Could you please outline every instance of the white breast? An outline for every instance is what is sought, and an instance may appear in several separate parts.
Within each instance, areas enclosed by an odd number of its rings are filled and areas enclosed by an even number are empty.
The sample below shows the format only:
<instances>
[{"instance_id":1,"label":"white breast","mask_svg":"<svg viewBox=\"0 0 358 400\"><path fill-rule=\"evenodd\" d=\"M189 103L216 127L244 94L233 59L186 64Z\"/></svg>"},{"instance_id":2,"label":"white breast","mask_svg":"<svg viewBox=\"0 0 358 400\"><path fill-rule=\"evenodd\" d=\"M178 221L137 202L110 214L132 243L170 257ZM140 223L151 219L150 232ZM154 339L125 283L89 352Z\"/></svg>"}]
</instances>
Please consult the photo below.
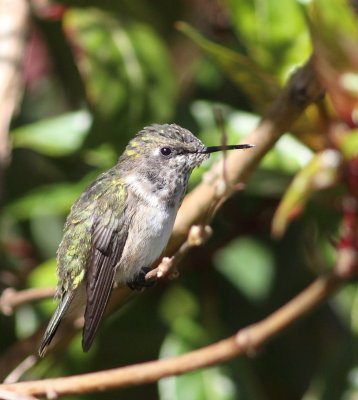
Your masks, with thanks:
<instances>
[{"instance_id":1,"label":"white breast","mask_svg":"<svg viewBox=\"0 0 358 400\"><path fill-rule=\"evenodd\" d=\"M128 201L135 206L130 211L132 215L127 239L120 262L117 268L116 281L118 283L124 284L133 279L143 267L149 267L161 255L167 244L172 231L178 207L168 207L157 199L159 198L151 194L150 187L145 187L143 183L139 184L137 179L129 180L129 195L134 197Z\"/></svg>"}]
</instances>

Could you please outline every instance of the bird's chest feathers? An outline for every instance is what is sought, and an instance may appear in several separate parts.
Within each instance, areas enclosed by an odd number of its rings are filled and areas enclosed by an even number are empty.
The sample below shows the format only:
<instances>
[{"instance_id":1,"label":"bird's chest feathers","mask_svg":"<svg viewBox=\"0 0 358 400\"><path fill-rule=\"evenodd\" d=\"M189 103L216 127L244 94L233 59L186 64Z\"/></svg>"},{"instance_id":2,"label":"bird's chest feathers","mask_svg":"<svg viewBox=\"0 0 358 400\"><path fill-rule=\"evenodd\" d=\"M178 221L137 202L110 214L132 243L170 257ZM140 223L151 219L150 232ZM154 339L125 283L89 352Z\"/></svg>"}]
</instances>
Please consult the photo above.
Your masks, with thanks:
<instances>
[{"instance_id":1,"label":"bird's chest feathers","mask_svg":"<svg viewBox=\"0 0 358 400\"><path fill-rule=\"evenodd\" d=\"M130 229L129 230L128 241L130 253L130 257L136 259L141 264L138 268L148 266L158 258L164 249L168 241L171 234L175 218L176 212L171 209L166 211L160 210L150 206L144 206L140 205L137 209L133 217Z\"/></svg>"},{"instance_id":2,"label":"bird's chest feathers","mask_svg":"<svg viewBox=\"0 0 358 400\"><path fill-rule=\"evenodd\" d=\"M155 195L153 195L151 188L136 180L129 185L128 198L131 220L126 243L117 273L116 281L121 282L125 282L131 279L139 272L142 267L150 266L161 254L166 246L171 234L180 200L175 201L174 207L168 205Z\"/></svg>"}]
</instances>

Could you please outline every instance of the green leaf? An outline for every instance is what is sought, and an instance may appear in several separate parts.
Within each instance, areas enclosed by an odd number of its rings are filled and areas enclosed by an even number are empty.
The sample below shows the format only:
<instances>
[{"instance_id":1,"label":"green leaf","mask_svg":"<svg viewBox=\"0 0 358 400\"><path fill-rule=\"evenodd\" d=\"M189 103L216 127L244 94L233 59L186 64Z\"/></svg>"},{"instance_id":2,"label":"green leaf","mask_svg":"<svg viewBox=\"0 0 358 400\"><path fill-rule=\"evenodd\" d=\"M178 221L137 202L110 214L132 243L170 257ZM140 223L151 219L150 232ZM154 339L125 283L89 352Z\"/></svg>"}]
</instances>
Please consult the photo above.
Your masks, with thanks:
<instances>
[{"instance_id":1,"label":"green leaf","mask_svg":"<svg viewBox=\"0 0 358 400\"><path fill-rule=\"evenodd\" d=\"M160 311L162 317L167 324L171 325L177 318L182 317L187 317L194 318L198 316L199 310L199 306L197 303L197 299L186 289L180 285L173 285L165 294L162 302ZM180 307L177 305L180 304Z\"/></svg>"},{"instance_id":2,"label":"green leaf","mask_svg":"<svg viewBox=\"0 0 358 400\"><path fill-rule=\"evenodd\" d=\"M56 251L61 240L63 234L63 230L64 222L63 218L57 215L52 215L50 216L35 216L30 219L30 227L33 238L39 253L41 254L43 258L53 257L56 253Z\"/></svg>"},{"instance_id":3,"label":"green leaf","mask_svg":"<svg viewBox=\"0 0 358 400\"><path fill-rule=\"evenodd\" d=\"M168 52L158 35L149 26L134 20L117 18L113 15L94 8L82 9L73 8L66 12L64 20L64 28L74 46L74 52L78 67L84 83L87 99L103 123L107 123L102 135L118 137L123 132L130 132L145 123L156 121L160 122L170 117L174 108L175 88L173 72L170 62Z\"/></svg>"},{"instance_id":4,"label":"green leaf","mask_svg":"<svg viewBox=\"0 0 358 400\"><path fill-rule=\"evenodd\" d=\"M65 114L23 126L12 131L11 136L14 148L21 148L19 147L29 148L45 155L55 157L68 155L78 150L81 146L85 138L89 131L92 121L91 115L85 110Z\"/></svg>"},{"instance_id":5,"label":"green leaf","mask_svg":"<svg viewBox=\"0 0 358 400\"><path fill-rule=\"evenodd\" d=\"M170 327L173 333L185 340L188 345L193 346L197 345L198 346L206 340L207 336L201 325L196 322L196 317L198 316L200 308L197 300L190 291L179 285L175 285L169 290L166 293L161 304L160 312L163 319Z\"/></svg>"},{"instance_id":6,"label":"green leaf","mask_svg":"<svg viewBox=\"0 0 358 400\"><path fill-rule=\"evenodd\" d=\"M241 292L251 300L256 301L265 299L269 295L274 275L274 262L272 253L266 245L257 239L243 236L233 241L223 249L218 251L214 257L214 264L217 270L221 273Z\"/></svg>"},{"instance_id":7,"label":"green leaf","mask_svg":"<svg viewBox=\"0 0 358 400\"><path fill-rule=\"evenodd\" d=\"M222 110L226 124L227 139L228 143L237 143L253 130L254 130L259 122L259 117L255 114L236 110L226 105L202 100L192 102L191 112L199 128L198 134L203 142L208 145L215 145L221 142L221 135L216 124L213 111L215 107ZM313 153L310 149L292 135L286 134L280 138L273 148L263 159L259 166L261 170L277 171L286 175L290 175L298 171L303 167L311 160ZM195 169L192 174L190 180L190 184L197 184L200 180L203 173L218 159L222 158L222 154L218 153L212 155L209 160L200 167ZM250 180L247 187L248 191L254 189L255 193L264 192L258 187L267 188L266 181L256 182ZM281 189L279 193L283 193Z\"/></svg>"},{"instance_id":8,"label":"green leaf","mask_svg":"<svg viewBox=\"0 0 358 400\"><path fill-rule=\"evenodd\" d=\"M274 170L285 173L290 174L297 172L303 167L312 159L313 153L310 149L297 139L290 134L286 134L279 139L279 140L271 151L265 155L260 164L260 168L266 168L264 169Z\"/></svg>"},{"instance_id":9,"label":"green leaf","mask_svg":"<svg viewBox=\"0 0 358 400\"><path fill-rule=\"evenodd\" d=\"M340 148L346 160L352 160L357 156L358 152L358 130L356 129L349 132L347 132L342 141L340 144Z\"/></svg>"},{"instance_id":10,"label":"green leaf","mask_svg":"<svg viewBox=\"0 0 358 400\"><path fill-rule=\"evenodd\" d=\"M143 69L145 85L140 94L145 100L146 113L149 117L150 122L155 121L166 121L172 115L174 107L174 102L176 95L176 88L173 71L167 50L164 44L148 25L138 24L131 29L130 34L132 41L137 44L138 57Z\"/></svg>"},{"instance_id":11,"label":"green leaf","mask_svg":"<svg viewBox=\"0 0 358 400\"><path fill-rule=\"evenodd\" d=\"M191 39L208 54L213 58L234 83L238 85L251 99L259 110L266 106L268 102L272 100L278 92L279 86L275 79L264 70L257 65L250 59L241 54L213 42L205 38L196 30L184 22L177 23L177 28Z\"/></svg>"},{"instance_id":12,"label":"green leaf","mask_svg":"<svg viewBox=\"0 0 358 400\"><path fill-rule=\"evenodd\" d=\"M286 229L291 219L295 217L300 213L307 201L314 192L331 186L337 181L339 170L342 160L340 153L335 150L328 149L316 154L308 164L300 171L296 175L281 201L275 213L272 223L272 234L277 237L282 236Z\"/></svg>"},{"instance_id":13,"label":"green leaf","mask_svg":"<svg viewBox=\"0 0 358 400\"><path fill-rule=\"evenodd\" d=\"M28 277L28 283L30 287L48 287L55 286L57 282L56 273L56 258L51 258L38 265L35 269L33 269Z\"/></svg>"},{"instance_id":14,"label":"green leaf","mask_svg":"<svg viewBox=\"0 0 358 400\"><path fill-rule=\"evenodd\" d=\"M57 263L55 258L50 258L37 266L36 268L31 271L31 273L28 277L28 286L32 288L48 287L52 287L56 286L57 282L56 267ZM48 315L52 314L55 308L55 303L53 299L47 299L40 302L39 306L42 311Z\"/></svg>"},{"instance_id":15,"label":"green leaf","mask_svg":"<svg viewBox=\"0 0 358 400\"><path fill-rule=\"evenodd\" d=\"M229 13L232 22L236 30L238 38L251 58L264 69L271 71L277 78L286 78L287 72L291 70L295 66L305 61L309 56L311 52L310 40L302 8L297 0L288 0L282 1L278 4L277 0L228 0Z\"/></svg>"}]
</instances>

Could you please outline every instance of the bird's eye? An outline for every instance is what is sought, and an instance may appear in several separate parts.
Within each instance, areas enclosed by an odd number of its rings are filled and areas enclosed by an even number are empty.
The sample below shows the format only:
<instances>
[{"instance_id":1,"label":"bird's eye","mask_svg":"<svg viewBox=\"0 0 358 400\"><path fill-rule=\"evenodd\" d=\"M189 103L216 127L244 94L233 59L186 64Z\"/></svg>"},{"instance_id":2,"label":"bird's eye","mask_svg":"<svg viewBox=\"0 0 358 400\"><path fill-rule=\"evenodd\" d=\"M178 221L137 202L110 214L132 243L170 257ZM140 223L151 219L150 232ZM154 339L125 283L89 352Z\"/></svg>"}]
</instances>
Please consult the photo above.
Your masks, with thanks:
<instances>
[{"instance_id":1,"label":"bird's eye","mask_svg":"<svg viewBox=\"0 0 358 400\"><path fill-rule=\"evenodd\" d=\"M172 152L172 150L171 149L167 147L164 147L160 149L162 155L167 156L169 156Z\"/></svg>"}]
</instances>

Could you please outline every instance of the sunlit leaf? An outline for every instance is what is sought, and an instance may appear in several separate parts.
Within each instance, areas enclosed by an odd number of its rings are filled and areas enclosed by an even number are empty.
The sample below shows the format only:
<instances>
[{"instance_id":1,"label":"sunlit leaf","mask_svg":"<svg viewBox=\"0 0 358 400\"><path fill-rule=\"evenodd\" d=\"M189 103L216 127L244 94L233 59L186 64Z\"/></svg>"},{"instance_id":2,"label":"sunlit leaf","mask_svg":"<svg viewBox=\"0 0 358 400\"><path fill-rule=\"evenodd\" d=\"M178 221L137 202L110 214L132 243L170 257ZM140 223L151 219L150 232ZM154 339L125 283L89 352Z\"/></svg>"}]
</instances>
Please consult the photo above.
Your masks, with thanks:
<instances>
[{"instance_id":1,"label":"sunlit leaf","mask_svg":"<svg viewBox=\"0 0 358 400\"><path fill-rule=\"evenodd\" d=\"M349 304L350 308L351 308L350 317L352 330L357 338L358 334L358 287L353 287L355 288L351 288L351 292L353 289L354 293L355 294L349 293L349 297L351 301L353 298L352 304ZM349 309L349 306L344 308ZM358 379L357 382L358 384Z\"/></svg>"},{"instance_id":2,"label":"sunlit leaf","mask_svg":"<svg viewBox=\"0 0 358 400\"><path fill-rule=\"evenodd\" d=\"M259 117L255 114L236 110L225 105L214 103L207 101L201 100L193 102L191 109L192 114L199 127L198 134L205 144L210 145L214 145L220 143L221 139L221 133L216 125L213 111L215 107L219 107L223 111L224 115L228 143L237 143L243 140L245 136L255 129L259 122ZM298 171L310 161L313 155L311 150L291 134L286 134L280 138L273 148L266 155L260 163L260 169L279 172L286 175L290 175ZM212 155L209 160L193 171L190 180L191 184L195 184L199 182L204 172L218 159L224 156L220 153ZM252 190L256 193L269 194L271 190L267 191L266 188L270 185L274 188L270 182L261 181L255 182L251 179L248 183L247 190ZM275 185L279 180L276 176L276 180ZM273 191L277 194L277 189ZM283 186L279 184L280 189ZM279 194L283 191L279 190Z\"/></svg>"},{"instance_id":3,"label":"sunlit leaf","mask_svg":"<svg viewBox=\"0 0 358 400\"><path fill-rule=\"evenodd\" d=\"M31 273L28 278L28 286L33 288L48 287L55 287L57 283L56 267L57 263L55 258L50 258L37 266ZM51 315L55 308L55 303L52 298L40 301L38 305L46 314Z\"/></svg>"},{"instance_id":4,"label":"sunlit leaf","mask_svg":"<svg viewBox=\"0 0 358 400\"><path fill-rule=\"evenodd\" d=\"M293 136L287 133L286 135L282 136L271 151L264 157L260 165L263 168L289 173L293 173L298 171L310 161L313 155L312 151Z\"/></svg>"},{"instance_id":5,"label":"sunlit leaf","mask_svg":"<svg viewBox=\"0 0 358 400\"><path fill-rule=\"evenodd\" d=\"M311 51L309 36L301 6L297 0L287 0L283 1L278 4L277 0L258 0L254 1L250 0L228 0L227 2L229 7L231 20L236 30L239 40L245 48L251 59L255 60L257 64L269 71L282 80L287 77L287 72L293 69L292 67L302 63L308 58Z\"/></svg>"},{"instance_id":6,"label":"sunlit leaf","mask_svg":"<svg viewBox=\"0 0 358 400\"><path fill-rule=\"evenodd\" d=\"M310 162L299 172L296 175L281 201L277 209L272 222L272 234L277 237L282 236L286 229L290 221L300 213L310 196L317 191L332 186L337 180L339 172L339 167L342 161L340 153L330 149L316 154Z\"/></svg>"},{"instance_id":7,"label":"sunlit leaf","mask_svg":"<svg viewBox=\"0 0 358 400\"><path fill-rule=\"evenodd\" d=\"M56 273L56 258L51 258L38 265L31 273L28 278L28 282L31 287L48 287L55 286L57 282Z\"/></svg>"},{"instance_id":8,"label":"sunlit leaf","mask_svg":"<svg viewBox=\"0 0 358 400\"><path fill-rule=\"evenodd\" d=\"M90 128L92 120L91 115L85 110L69 113L37 122L22 126L12 131L11 136L14 148L22 147L31 149L43 154L54 157L67 155L78 150L82 144Z\"/></svg>"},{"instance_id":9,"label":"sunlit leaf","mask_svg":"<svg viewBox=\"0 0 358 400\"><path fill-rule=\"evenodd\" d=\"M340 148L344 156L347 160L351 160L355 158L357 156L358 152L358 130L354 130L347 133L340 144Z\"/></svg>"}]
</instances>

